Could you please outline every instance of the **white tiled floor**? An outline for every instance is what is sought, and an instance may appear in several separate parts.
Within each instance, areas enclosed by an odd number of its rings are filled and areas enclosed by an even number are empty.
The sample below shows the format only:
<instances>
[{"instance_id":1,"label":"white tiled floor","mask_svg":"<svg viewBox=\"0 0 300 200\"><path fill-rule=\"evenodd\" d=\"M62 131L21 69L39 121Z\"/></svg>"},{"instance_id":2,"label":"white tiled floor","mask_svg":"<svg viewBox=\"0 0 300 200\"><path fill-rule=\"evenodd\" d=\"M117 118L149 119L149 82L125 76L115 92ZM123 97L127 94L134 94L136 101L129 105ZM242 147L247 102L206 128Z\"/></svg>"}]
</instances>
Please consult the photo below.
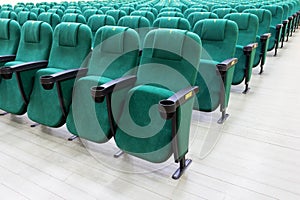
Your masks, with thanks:
<instances>
[{"instance_id":1,"label":"white tiled floor","mask_svg":"<svg viewBox=\"0 0 300 200\"><path fill-rule=\"evenodd\" d=\"M0 118L0 199L44 199L68 199L72 200L107 199L207 199L215 200L244 199L256 200L261 199L300 199L300 119L298 114L300 110L300 92L299 88L300 60L299 48L300 40L300 30L297 31L284 48L279 50L277 57L273 57L271 52L268 56L264 75L257 75L258 69L254 69L251 85L251 91L246 95L241 94L243 86L232 87L230 106L228 111L231 115L223 126L206 122L211 117L214 122L219 113L212 114L194 113L189 157L194 161L179 181L171 180L170 176L177 166L173 164L171 159L162 165L155 165L143 162L126 155L116 159L111 156L115 150L113 143L98 145L84 144L89 146L88 151L79 140L70 142L65 139L70 136L65 127L57 129L51 129L41 126L34 128L29 127L30 121L24 116L19 117L7 115ZM209 151L219 137L218 142L208 156L202 159L203 155ZM151 172L151 168L156 168L163 167L160 171Z\"/></svg>"}]
</instances>

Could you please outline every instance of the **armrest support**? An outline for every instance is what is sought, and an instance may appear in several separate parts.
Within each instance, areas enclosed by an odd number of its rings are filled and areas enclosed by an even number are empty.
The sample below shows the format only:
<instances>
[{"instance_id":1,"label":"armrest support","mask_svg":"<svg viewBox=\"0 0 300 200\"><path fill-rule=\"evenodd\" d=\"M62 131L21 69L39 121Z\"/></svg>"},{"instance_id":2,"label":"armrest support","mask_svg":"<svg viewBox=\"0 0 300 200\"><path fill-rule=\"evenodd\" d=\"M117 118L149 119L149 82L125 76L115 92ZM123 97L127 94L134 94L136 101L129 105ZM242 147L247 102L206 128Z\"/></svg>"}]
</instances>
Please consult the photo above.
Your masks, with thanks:
<instances>
[{"instance_id":1,"label":"armrest support","mask_svg":"<svg viewBox=\"0 0 300 200\"><path fill-rule=\"evenodd\" d=\"M238 61L238 59L236 58L230 58L226 60L225 60L222 62L218 64L217 63L217 67L220 72L224 72L228 71L228 69L235 65Z\"/></svg>"},{"instance_id":2,"label":"armrest support","mask_svg":"<svg viewBox=\"0 0 300 200\"><path fill-rule=\"evenodd\" d=\"M252 50L258 47L258 43L252 43L250 44L246 45L248 46L244 46L243 51L246 52L252 52Z\"/></svg>"},{"instance_id":3,"label":"armrest support","mask_svg":"<svg viewBox=\"0 0 300 200\"><path fill-rule=\"evenodd\" d=\"M134 84L136 81L136 76L125 76L127 77L122 77L111 81L100 86L95 86L91 88L91 94L95 102L99 103L103 101L105 96L112 93L114 90L118 90L126 87L134 85Z\"/></svg>"},{"instance_id":4,"label":"armrest support","mask_svg":"<svg viewBox=\"0 0 300 200\"><path fill-rule=\"evenodd\" d=\"M176 111L176 109L186 102L197 93L198 93L199 89L198 86L193 86L195 87L189 87L181 90L176 93L167 99L159 101L159 110L160 114L164 119L168 119L172 118L172 117Z\"/></svg>"},{"instance_id":5,"label":"armrest support","mask_svg":"<svg viewBox=\"0 0 300 200\"><path fill-rule=\"evenodd\" d=\"M281 29L283 26L283 24L277 24L276 26L276 30Z\"/></svg>"},{"instance_id":6,"label":"armrest support","mask_svg":"<svg viewBox=\"0 0 300 200\"><path fill-rule=\"evenodd\" d=\"M20 72L25 71L42 68L46 67L48 65L48 61L44 60L41 61L29 62L17 65L6 67L4 67L0 68L0 73L3 77L5 79L11 79L14 72Z\"/></svg>"},{"instance_id":7,"label":"armrest support","mask_svg":"<svg viewBox=\"0 0 300 200\"><path fill-rule=\"evenodd\" d=\"M261 41L265 41L271 37L271 33L266 33L262 35L261 34L260 39Z\"/></svg>"},{"instance_id":8,"label":"armrest support","mask_svg":"<svg viewBox=\"0 0 300 200\"><path fill-rule=\"evenodd\" d=\"M7 62L15 60L16 56L17 55L1 55L0 58L0 62Z\"/></svg>"},{"instance_id":9,"label":"armrest support","mask_svg":"<svg viewBox=\"0 0 300 200\"><path fill-rule=\"evenodd\" d=\"M56 74L42 76L40 79L40 81L42 85L45 90L49 90L53 88L55 82L65 81L66 80L74 78L78 75L82 75L81 76L86 74L88 69L86 68L77 68L79 69L75 69L67 70L62 72L54 73Z\"/></svg>"}]
</instances>

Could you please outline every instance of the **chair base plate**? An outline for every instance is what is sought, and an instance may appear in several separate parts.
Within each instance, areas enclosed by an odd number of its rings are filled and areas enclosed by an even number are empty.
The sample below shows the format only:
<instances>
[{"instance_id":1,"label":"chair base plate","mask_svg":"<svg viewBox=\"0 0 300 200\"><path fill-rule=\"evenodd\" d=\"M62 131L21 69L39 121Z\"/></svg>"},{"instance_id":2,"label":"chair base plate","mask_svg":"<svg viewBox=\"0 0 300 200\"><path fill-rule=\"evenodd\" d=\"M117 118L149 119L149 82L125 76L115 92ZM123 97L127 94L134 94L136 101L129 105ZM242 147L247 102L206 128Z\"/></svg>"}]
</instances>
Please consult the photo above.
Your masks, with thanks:
<instances>
[{"instance_id":1,"label":"chair base plate","mask_svg":"<svg viewBox=\"0 0 300 200\"><path fill-rule=\"evenodd\" d=\"M68 141L72 141L76 139L77 138L79 137L75 135L74 135L72 136L69 138L68 137Z\"/></svg>"},{"instance_id":2,"label":"chair base plate","mask_svg":"<svg viewBox=\"0 0 300 200\"><path fill-rule=\"evenodd\" d=\"M175 172L172 176L172 178L176 180L180 178L188 166L191 164L192 160L190 159L186 159L182 161L184 162L182 166L182 163L180 163L180 166Z\"/></svg>"},{"instance_id":3,"label":"chair base plate","mask_svg":"<svg viewBox=\"0 0 300 200\"><path fill-rule=\"evenodd\" d=\"M115 158L118 158L124 154L125 153L121 150L116 153L114 155Z\"/></svg>"}]
</instances>

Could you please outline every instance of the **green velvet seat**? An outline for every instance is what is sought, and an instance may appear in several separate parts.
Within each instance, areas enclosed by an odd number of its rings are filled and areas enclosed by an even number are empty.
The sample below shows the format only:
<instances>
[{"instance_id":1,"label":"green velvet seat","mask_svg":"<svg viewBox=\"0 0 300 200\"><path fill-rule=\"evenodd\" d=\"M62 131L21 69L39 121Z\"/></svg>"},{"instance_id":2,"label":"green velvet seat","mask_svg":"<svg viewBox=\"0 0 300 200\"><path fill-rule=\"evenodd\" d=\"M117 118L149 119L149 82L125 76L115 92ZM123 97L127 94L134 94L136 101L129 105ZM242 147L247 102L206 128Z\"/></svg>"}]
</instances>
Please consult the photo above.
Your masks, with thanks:
<instances>
[{"instance_id":1,"label":"green velvet seat","mask_svg":"<svg viewBox=\"0 0 300 200\"><path fill-rule=\"evenodd\" d=\"M124 152L148 161L155 163L160 163L165 161L173 155L175 162L180 162L180 167L173 176L174 179L179 178L184 170L191 161L184 158L188 151L189 134L192 110L195 94L198 88L194 86L201 53L201 43L200 39L196 34L184 30L168 29L157 29L149 32L146 37L140 63L136 77L128 77L121 80L116 80L100 86L92 88L92 94L96 101L104 95L106 97L111 94L110 87L127 86L134 84L127 92L124 105L121 113L118 118L120 105L114 102L118 99L118 95L114 97L119 90L112 92L111 109L116 126L112 126L115 141L118 147Z\"/></svg>"},{"instance_id":2,"label":"green velvet seat","mask_svg":"<svg viewBox=\"0 0 300 200\"><path fill-rule=\"evenodd\" d=\"M119 21L117 25L119 26L128 27L133 29L138 33L140 41L140 43L139 45L141 50L143 47L143 45L146 34L149 32L150 28L150 23L148 19L144 17L140 16L123 16Z\"/></svg>"},{"instance_id":3,"label":"green velvet seat","mask_svg":"<svg viewBox=\"0 0 300 200\"><path fill-rule=\"evenodd\" d=\"M112 135L109 124L107 112L106 103L96 104L90 94L90 87L103 84L126 75L132 75L136 74L136 67L138 63L139 45L139 36L134 30L126 27L108 26L103 26L97 32L95 38L94 47L88 67L87 75L77 80L73 90L72 105L71 105L67 120L67 127L70 132L75 135L93 142L102 143L107 141Z\"/></svg>"},{"instance_id":4,"label":"green velvet seat","mask_svg":"<svg viewBox=\"0 0 300 200\"><path fill-rule=\"evenodd\" d=\"M215 13L209 12L195 12L197 13L192 13L188 16L187 20L188 20L190 24L192 29L193 29L196 23L201 20L206 19L218 19L218 17Z\"/></svg>"},{"instance_id":5,"label":"green velvet seat","mask_svg":"<svg viewBox=\"0 0 300 200\"><path fill-rule=\"evenodd\" d=\"M179 17L159 17L161 18L157 18L153 23L153 27L158 28L171 28L175 29L190 30L190 25L187 19Z\"/></svg>"},{"instance_id":6,"label":"green velvet seat","mask_svg":"<svg viewBox=\"0 0 300 200\"><path fill-rule=\"evenodd\" d=\"M198 74L196 84L201 89L197 95L197 101L195 101L194 110L209 112L216 110L220 105L220 110L222 113L222 118L217 122L222 123L229 116L225 113L228 106L230 96L230 92L235 66L238 59L234 58L238 36L238 27L236 23L232 21L224 19L205 19L197 22L193 30L201 39L203 48L203 51ZM216 73L217 70L220 73Z\"/></svg>"},{"instance_id":7,"label":"green velvet seat","mask_svg":"<svg viewBox=\"0 0 300 200\"><path fill-rule=\"evenodd\" d=\"M45 12L43 13L42 13L38 16L37 20L39 21L43 21L49 23L53 30L54 30L56 26L60 23L60 19L59 15L55 14L56 13Z\"/></svg>"},{"instance_id":8,"label":"green velvet seat","mask_svg":"<svg viewBox=\"0 0 300 200\"><path fill-rule=\"evenodd\" d=\"M144 10L137 10L139 11L134 11L129 15L132 16L140 16L144 17L148 19L150 23L151 26L156 18L154 14L152 12Z\"/></svg>"},{"instance_id":9,"label":"green velvet seat","mask_svg":"<svg viewBox=\"0 0 300 200\"><path fill-rule=\"evenodd\" d=\"M235 69L233 77L232 84L235 85L239 84L244 80L246 85L244 93L247 93L249 83L251 78L252 72L252 68L256 51L257 45L256 41L256 37L258 30L259 21L257 16L253 14L247 13L235 13L231 14L227 14L224 18L235 22L238 26L239 30L238 38L235 55L239 62L235 65Z\"/></svg>"},{"instance_id":10,"label":"green velvet seat","mask_svg":"<svg viewBox=\"0 0 300 200\"><path fill-rule=\"evenodd\" d=\"M254 67L258 66L260 63L260 74L263 73L263 69L266 59L267 49L269 45L269 41L271 36L270 29L270 27L272 15L270 11L265 9L247 9L242 12L247 13L255 14L258 17L259 21L259 25L258 32L256 37L256 41L258 45L255 56L253 66Z\"/></svg>"},{"instance_id":11,"label":"green velvet seat","mask_svg":"<svg viewBox=\"0 0 300 200\"><path fill-rule=\"evenodd\" d=\"M107 11L111 10L115 10L113 7L109 6L104 6L99 9L102 11L105 15Z\"/></svg>"},{"instance_id":12,"label":"green velvet seat","mask_svg":"<svg viewBox=\"0 0 300 200\"><path fill-rule=\"evenodd\" d=\"M14 60L16 54L20 39L20 27L18 23L14 20L8 19L0 19L0 67L4 65L6 62ZM0 82L1 80L1 75L0 77Z\"/></svg>"},{"instance_id":13,"label":"green velvet seat","mask_svg":"<svg viewBox=\"0 0 300 200\"><path fill-rule=\"evenodd\" d=\"M33 121L40 124L51 127L58 127L64 124L65 122L71 101L72 91L75 76L79 70L78 70L87 57L91 49L92 37L90 28L86 25L78 23L73 23L61 22L56 28L53 35L53 41L49 58L49 62L46 68L38 70L34 79L34 85L30 99L27 112L29 118ZM44 86L41 81L43 76L46 76L48 86Z\"/></svg>"},{"instance_id":14,"label":"green velvet seat","mask_svg":"<svg viewBox=\"0 0 300 200\"><path fill-rule=\"evenodd\" d=\"M218 18L222 19L225 15L232 13L237 13L237 10L230 8L217 8L211 11L216 14L218 17Z\"/></svg>"},{"instance_id":15,"label":"green velvet seat","mask_svg":"<svg viewBox=\"0 0 300 200\"><path fill-rule=\"evenodd\" d=\"M97 14L103 14L103 12L101 10L97 9L88 9L83 12L83 15L85 18L87 22L88 20L92 15Z\"/></svg>"},{"instance_id":16,"label":"green velvet seat","mask_svg":"<svg viewBox=\"0 0 300 200\"><path fill-rule=\"evenodd\" d=\"M3 77L0 86L0 109L13 114L20 115L25 113L28 103L30 94L32 90L34 80L33 78L37 69L47 66L47 61L48 59L52 41L52 29L50 25L44 22L38 21L26 21L21 30L21 36L15 60L7 63L1 68L1 73Z\"/></svg>"},{"instance_id":17,"label":"green velvet seat","mask_svg":"<svg viewBox=\"0 0 300 200\"><path fill-rule=\"evenodd\" d=\"M271 19L270 30L271 35L268 47L268 51L270 51L274 49L275 51L274 55L276 56L277 54L277 50L281 39L282 31L283 23L282 25L283 15L283 10L282 6L276 5L267 5L263 6L259 9L265 9L270 11L272 15Z\"/></svg>"},{"instance_id":18,"label":"green velvet seat","mask_svg":"<svg viewBox=\"0 0 300 200\"><path fill-rule=\"evenodd\" d=\"M20 7L16 7L14 10L17 14L22 11L29 11L29 9L23 6L18 6Z\"/></svg>"},{"instance_id":19,"label":"green velvet seat","mask_svg":"<svg viewBox=\"0 0 300 200\"><path fill-rule=\"evenodd\" d=\"M54 13L57 14L61 19L64 13L63 10L59 9L52 9L54 8L50 9L46 12Z\"/></svg>"},{"instance_id":20,"label":"green velvet seat","mask_svg":"<svg viewBox=\"0 0 300 200\"><path fill-rule=\"evenodd\" d=\"M114 18L116 23L118 23L119 19L122 17L126 16L126 15L125 11L119 10L110 10L105 13L105 14L113 17Z\"/></svg>"},{"instance_id":21,"label":"green velvet seat","mask_svg":"<svg viewBox=\"0 0 300 200\"><path fill-rule=\"evenodd\" d=\"M66 13L68 14L64 14L61 20L61 22L74 22L79 23L86 24L86 20L84 16L82 14L74 13Z\"/></svg>"},{"instance_id":22,"label":"green velvet seat","mask_svg":"<svg viewBox=\"0 0 300 200\"><path fill-rule=\"evenodd\" d=\"M0 18L3 19L8 19L17 20L17 14L13 11L4 11L0 12Z\"/></svg>"},{"instance_id":23,"label":"green velvet seat","mask_svg":"<svg viewBox=\"0 0 300 200\"><path fill-rule=\"evenodd\" d=\"M116 23L113 17L112 16L104 15L100 15L96 14L98 15L92 15L89 19L87 23L87 24L90 28L92 32L92 36L94 37L98 29L106 25L116 25Z\"/></svg>"},{"instance_id":24,"label":"green velvet seat","mask_svg":"<svg viewBox=\"0 0 300 200\"><path fill-rule=\"evenodd\" d=\"M157 17L157 18L164 17L179 17L184 18L184 16L181 12L171 11L163 11L165 12L160 12Z\"/></svg>"},{"instance_id":25,"label":"green velvet seat","mask_svg":"<svg viewBox=\"0 0 300 200\"><path fill-rule=\"evenodd\" d=\"M202 12L207 12L209 11L204 8L188 8L184 13L184 17L187 19L190 14L197 12L197 13Z\"/></svg>"}]
</instances>

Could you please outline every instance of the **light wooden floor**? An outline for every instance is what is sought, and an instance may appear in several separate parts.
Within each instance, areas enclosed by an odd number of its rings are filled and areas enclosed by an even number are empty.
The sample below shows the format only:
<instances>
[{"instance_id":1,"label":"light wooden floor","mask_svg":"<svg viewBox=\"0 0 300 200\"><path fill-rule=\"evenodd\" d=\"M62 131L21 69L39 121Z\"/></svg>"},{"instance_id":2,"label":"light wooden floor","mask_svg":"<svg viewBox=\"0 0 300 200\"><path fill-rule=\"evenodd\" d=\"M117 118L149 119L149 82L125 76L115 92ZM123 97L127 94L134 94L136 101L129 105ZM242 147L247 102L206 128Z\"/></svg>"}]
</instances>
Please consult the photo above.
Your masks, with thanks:
<instances>
[{"instance_id":1,"label":"light wooden floor","mask_svg":"<svg viewBox=\"0 0 300 200\"><path fill-rule=\"evenodd\" d=\"M25 116L19 117L7 115L0 118L0 200L34 199L38 200L51 199L87 200L92 199L202 199L220 200L239 199L261 200L280 199L285 200L300 199L300 91L299 87L300 61L299 47L300 41L300 30L298 30L276 57L272 57L272 53L269 54L264 75L257 75L258 69L254 70L251 85L251 91L246 95L241 94L243 86L232 87L230 107L228 111L231 115L227 122L223 126L219 126L214 122L220 113L215 113L211 115L194 112L193 119L191 141L189 156L194 161L179 181L171 180L170 176L177 166L172 163L172 159L161 165L153 165L126 155L116 159L111 156L116 150L112 143L101 145L95 145L84 142L86 149L80 140L70 142L65 139L70 136L65 127L58 129L51 129L44 127L29 128L30 121ZM203 157L211 148L218 139L218 142L207 157ZM162 170L152 172L152 168Z\"/></svg>"}]
</instances>

